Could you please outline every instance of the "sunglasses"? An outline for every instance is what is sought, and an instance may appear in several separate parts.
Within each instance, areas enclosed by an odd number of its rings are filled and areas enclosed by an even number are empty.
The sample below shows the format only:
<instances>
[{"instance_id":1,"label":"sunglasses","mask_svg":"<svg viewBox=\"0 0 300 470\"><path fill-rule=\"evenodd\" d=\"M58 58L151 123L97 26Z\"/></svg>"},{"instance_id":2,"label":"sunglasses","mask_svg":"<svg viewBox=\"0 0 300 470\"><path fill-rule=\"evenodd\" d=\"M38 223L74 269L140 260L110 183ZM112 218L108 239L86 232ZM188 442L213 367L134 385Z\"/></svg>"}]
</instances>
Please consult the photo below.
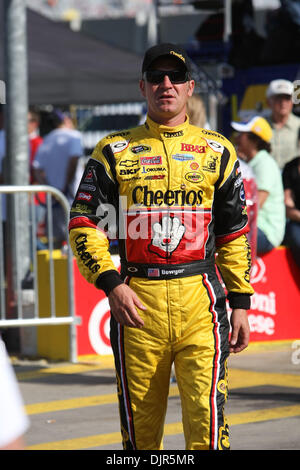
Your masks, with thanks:
<instances>
[{"instance_id":1,"label":"sunglasses","mask_svg":"<svg viewBox=\"0 0 300 470\"><path fill-rule=\"evenodd\" d=\"M168 77L171 82L171 83L176 84L184 83L190 79L189 73L187 71L183 70L162 71L160 70L150 70L145 72L145 77L148 82L154 84L158 84L162 82L163 82L165 76L169 76Z\"/></svg>"}]
</instances>

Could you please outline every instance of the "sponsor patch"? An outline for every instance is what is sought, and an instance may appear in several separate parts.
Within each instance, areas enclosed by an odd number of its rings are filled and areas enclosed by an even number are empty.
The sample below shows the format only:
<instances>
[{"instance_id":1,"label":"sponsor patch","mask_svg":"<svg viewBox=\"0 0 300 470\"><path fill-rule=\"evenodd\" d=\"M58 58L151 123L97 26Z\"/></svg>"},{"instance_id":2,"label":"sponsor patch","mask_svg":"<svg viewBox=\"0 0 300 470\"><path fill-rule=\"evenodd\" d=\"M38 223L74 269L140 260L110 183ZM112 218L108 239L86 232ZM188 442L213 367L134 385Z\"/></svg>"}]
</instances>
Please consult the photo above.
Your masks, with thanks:
<instances>
[{"instance_id":1,"label":"sponsor patch","mask_svg":"<svg viewBox=\"0 0 300 470\"><path fill-rule=\"evenodd\" d=\"M85 174L84 182L93 182L93 173L92 169L93 168L89 169L86 175Z\"/></svg>"},{"instance_id":2,"label":"sponsor patch","mask_svg":"<svg viewBox=\"0 0 300 470\"><path fill-rule=\"evenodd\" d=\"M129 145L129 141L123 140L125 141L120 141L110 144L110 146L114 154L118 153L126 149Z\"/></svg>"},{"instance_id":3,"label":"sponsor patch","mask_svg":"<svg viewBox=\"0 0 300 470\"><path fill-rule=\"evenodd\" d=\"M138 160L125 160L121 161L119 165L123 167L123 166L127 168L135 167L138 166L139 162Z\"/></svg>"},{"instance_id":4,"label":"sponsor patch","mask_svg":"<svg viewBox=\"0 0 300 470\"><path fill-rule=\"evenodd\" d=\"M162 163L162 157L160 156L151 156L147 157L140 157L140 164L143 165L157 165Z\"/></svg>"},{"instance_id":5,"label":"sponsor patch","mask_svg":"<svg viewBox=\"0 0 300 470\"><path fill-rule=\"evenodd\" d=\"M81 184L79 188L81 190L96 191L96 186L89 184Z\"/></svg>"},{"instance_id":6,"label":"sponsor patch","mask_svg":"<svg viewBox=\"0 0 300 470\"><path fill-rule=\"evenodd\" d=\"M214 151L219 153L223 153L224 149L224 146L218 142L209 139L205 139L209 147Z\"/></svg>"},{"instance_id":7,"label":"sponsor patch","mask_svg":"<svg viewBox=\"0 0 300 470\"><path fill-rule=\"evenodd\" d=\"M120 171L120 175L133 175L137 173L140 169L141 168L129 168L125 169L121 169Z\"/></svg>"},{"instance_id":8,"label":"sponsor patch","mask_svg":"<svg viewBox=\"0 0 300 470\"><path fill-rule=\"evenodd\" d=\"M163 134L165 138L170 138L183 136L183 131L177 131L175 132L164 132Z\"/></svg>"},{"instance_id":9,"label":"sponsor patch","mask_svg":"<svg viewBox=\"0 0 300 470\"><path fill-rule=\"evenodd\" d=\"M181 143L181 151L189 152L200 153L205 153L206 146L195 145L191 144Z\"/></svg>"},{"instance_id":10,"label":"sponsor patch","mask_svg":"<svg viewBox=\"0 0 300 470\"><path fill-rule=\"evenodd\" d=\"M241 175L239 175L234 183L234 186L235 188L241 186L242 182L243 184L243 179Z\"/></svg>"},{"instance_id":11,"label":"sponsor patch","mask_svg":"<svg viewBox=\"0 0 300 470\"><path fill-rule=\"evenodd\" d=\"M148 175L143 179L148 180L160 180L165 178L165 175Z\"/></svg>"},{"instance_id":12,"label":"sponsor patch","mask_svg":"<svg viewBox=\"0 0 300 470\"><path fill-rule=\"evenodd\" d=\"M194 162L190 164L190 168L194 171L195 171L199 168L199 164L196 162Z\"/></svg>"},{"instance_id":13,"label":"sponsor patch","mask_svg":"<svg viewBox=\"0 0 300 470\"><path fill-rule=\"evenodd\" d=\"M235 171L235 175L237 176L242 173L241 172L240 166L237 166Z\"/></svg>"},{"instance_id":14,"label":"sponsor patch","mask_svg":"<svg viewBox=\"0 0 300 470\"><path fill-rule=\"evenodd\" d=\"M216 172L216 163L218 159L218 157L210 155L208 158L206 165L202 167L202 170L213 173Z\"/></svg>"},{"instance_id":15,"label":"sponsor patch","mask_svg":"<svg viewBox=\"0 0 300 470\"><path fill-rule=\"evenodd\" d=\"M144 166L142 170L142 173L160 172L165 172L167 171L165 167L146 167Z\"/></svg>"},{"instance_id":16,"label":"sponsor patch","mask_svg":"<svg viewBox=\"0 0 300 470\"><path fill-rule=\"evenodd\" d=\"M92 209L88 208L86 205L77 203L71 210L71 212L86 213L92 213Z\"/></svg>"},{"instance_id":17,"label":"sponsor patch","mask_svg":"<svg viewBox=\"0 0 300 470\"><path fill-rule=\"evenodd\" d=\"M202 173L193 171L195 172L190 172L185 175L185 179L190 182L193 183L198 183L204 180L204 175Z\"/></svg>"},{"instance_id":18,"label":"sponsor patch","mask_svg":"<svg viewBox=\"0 0 300 470\"><path fill-rule=\"evenodd\" d=\"M172 159L183 162L186 161L196 160L195 159L195 157L191 155L183 154L174 154L176 155L172 155Z\"/></svg>"},{"instance_id":19,"label":"sponsor patch","mask_svg":"<svg viewBox=\"0 0 300 470\"><path fill-rule=\"evenodd\" d=\"M244 186L241 186L240 191L240 197L241 201L245 202L246 200L245 192L244 190Z\"/></svg>"},{"instance_id":20,"label":"sponsor patch","mask_svg":"<svg viewBox=\"0 0 300 470\"><path fill-rule=\"evenodd\" d=\"M148 152L151 151L151 147L150 146L142 145L139 145L132 147L130 150L132 153L137 154L144 152Z\"/></svg>"},{"instance_id":21,"label":"sponsor patch","mask_svg":"<svg viewBox=\"0 0 300 470\"><path fill-rule=\"evenodd\" d=\"M79 192L81 193L78 193L77 200L91 201L90 200L92 199L92 195L88 193L83 192Z\"/></svg>"}]
</instances>

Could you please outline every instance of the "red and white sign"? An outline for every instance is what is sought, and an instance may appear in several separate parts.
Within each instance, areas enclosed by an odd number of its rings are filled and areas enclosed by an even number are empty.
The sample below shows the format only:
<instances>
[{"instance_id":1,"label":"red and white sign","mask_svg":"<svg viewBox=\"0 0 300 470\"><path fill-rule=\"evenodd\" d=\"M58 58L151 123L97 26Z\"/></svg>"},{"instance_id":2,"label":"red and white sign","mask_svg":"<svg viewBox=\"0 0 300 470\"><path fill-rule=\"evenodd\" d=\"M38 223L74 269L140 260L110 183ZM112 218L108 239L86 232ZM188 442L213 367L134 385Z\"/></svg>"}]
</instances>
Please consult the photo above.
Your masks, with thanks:
<instances>
[{"instance_id":1,"label":"red and white sign","mask_svg":"<svg viewBox=\"0 0 300 470\"><path fill-rule=\"evenodd\" d=\"M91 284L86 281L79 271L75 258L73 265L74 269L74 284L75 306L76 316L81 317L81 325L77 327L77 355L111 355L112 353L109 334L110 330L110 312L108 300L103 291L97 289ZM112 258L116 267L119 268L120 266L119 256L114 255Z\"/></svg>"},{"instance_id":2,"label":"red and white sign","mask_svg":"<svg viewBox=\"0 0 300 470\"><path fill-rule=\"evenodd\" d=\"M300 338L300 271L294 261L289 249L280 247L267 254L260 258L257 258L252 270L251 282L255 291L251 299L251 308L248 312L251 333L250 340L255 341L284 340L295 339Z\"/></svg>"},{"instance_id":3,"label":"red and white sign","mask_svg":"<svg viewBox=\"0 0 300 470\"><path fill-rule=\"evenodd\" d=\"M251 299L251 308L248 312L251 333L250 342L300 339L300 271L295 263L289 250L281 247L257 259L252 269L252 283L255 293ZM109 305L105 294L86 281L80 273L74 259L74 271L75 303L76 315L82 318L81 325L77 326L77 355L112 355L109 337L110 323ZM113 256L114 263L119 268L119 256Z\"/></svg>"}]
</instances>

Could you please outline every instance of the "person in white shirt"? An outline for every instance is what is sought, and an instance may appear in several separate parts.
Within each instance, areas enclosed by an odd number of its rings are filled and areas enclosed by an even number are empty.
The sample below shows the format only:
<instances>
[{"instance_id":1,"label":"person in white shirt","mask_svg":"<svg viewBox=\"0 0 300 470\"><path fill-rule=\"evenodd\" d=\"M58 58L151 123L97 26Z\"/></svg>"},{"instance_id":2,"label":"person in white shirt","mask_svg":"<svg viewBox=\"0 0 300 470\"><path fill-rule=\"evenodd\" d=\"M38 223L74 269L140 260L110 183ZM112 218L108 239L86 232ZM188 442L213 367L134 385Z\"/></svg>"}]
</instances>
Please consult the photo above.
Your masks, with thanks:
<instances>
[{"instance_id":1,"label":"person in white shirt","mask_svg":"<svg viewBox=\"0 0 300 470\"><path fill-rule=\"evenodd\" d=\"M22 450L25 448L24 435L29 428L30 424L29 419L24 409L23 399L18 385L16 377L8 356L5 345L0 336L0 421L0 450Z\"/></svg>"},{"instance_id":2,"label":"person in white shirt","mask_svg":"<svg viewBox=\"0 0 300 470\"><path fill-rule=\"evenodd\" d=\"M272 147L272 155L282 171L285 164L292 160L293 158L299 154L300 148L299 140L300 138L300 118L293 113L293 102L294 84L288 80L282 79L277 79L270 82L266 93L267 101L271 114L267 119L272 129L272 137L270 142Z\"/></svg>"}]
</instances>

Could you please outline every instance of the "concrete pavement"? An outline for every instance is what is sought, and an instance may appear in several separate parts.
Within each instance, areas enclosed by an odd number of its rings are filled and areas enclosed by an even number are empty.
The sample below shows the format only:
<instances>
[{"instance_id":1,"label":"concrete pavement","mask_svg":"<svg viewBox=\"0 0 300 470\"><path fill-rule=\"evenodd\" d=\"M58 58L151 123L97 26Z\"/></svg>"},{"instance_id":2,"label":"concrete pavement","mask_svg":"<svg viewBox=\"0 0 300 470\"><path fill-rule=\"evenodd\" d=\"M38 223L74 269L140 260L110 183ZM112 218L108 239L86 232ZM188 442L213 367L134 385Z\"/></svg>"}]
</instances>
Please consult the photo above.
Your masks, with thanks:
<instances>
[{"instance_id":1,"label":"concrete pavement","mask_svg":"<svg viewBox=\"0 0 300 470\"><path fill-rule=\"evenodd\" d=\"M121 449L121 443L115 379L112 356L104 356L93 358L79 358L78 364L60 363L55 364L44 361L35 361L13 360L14 366L31 424L30 428L25 437L27 450L75 450L84 449L113 451ZM231 431L231 450L300 450L300 341L275 343L253 344L245 352L229 357L229 397L226 408ZM170 385L170 394L165 428L164 449L169 450L184 450L184 440L182 432L180 400L176 383Z\"/></svg>"}]
</instances>

